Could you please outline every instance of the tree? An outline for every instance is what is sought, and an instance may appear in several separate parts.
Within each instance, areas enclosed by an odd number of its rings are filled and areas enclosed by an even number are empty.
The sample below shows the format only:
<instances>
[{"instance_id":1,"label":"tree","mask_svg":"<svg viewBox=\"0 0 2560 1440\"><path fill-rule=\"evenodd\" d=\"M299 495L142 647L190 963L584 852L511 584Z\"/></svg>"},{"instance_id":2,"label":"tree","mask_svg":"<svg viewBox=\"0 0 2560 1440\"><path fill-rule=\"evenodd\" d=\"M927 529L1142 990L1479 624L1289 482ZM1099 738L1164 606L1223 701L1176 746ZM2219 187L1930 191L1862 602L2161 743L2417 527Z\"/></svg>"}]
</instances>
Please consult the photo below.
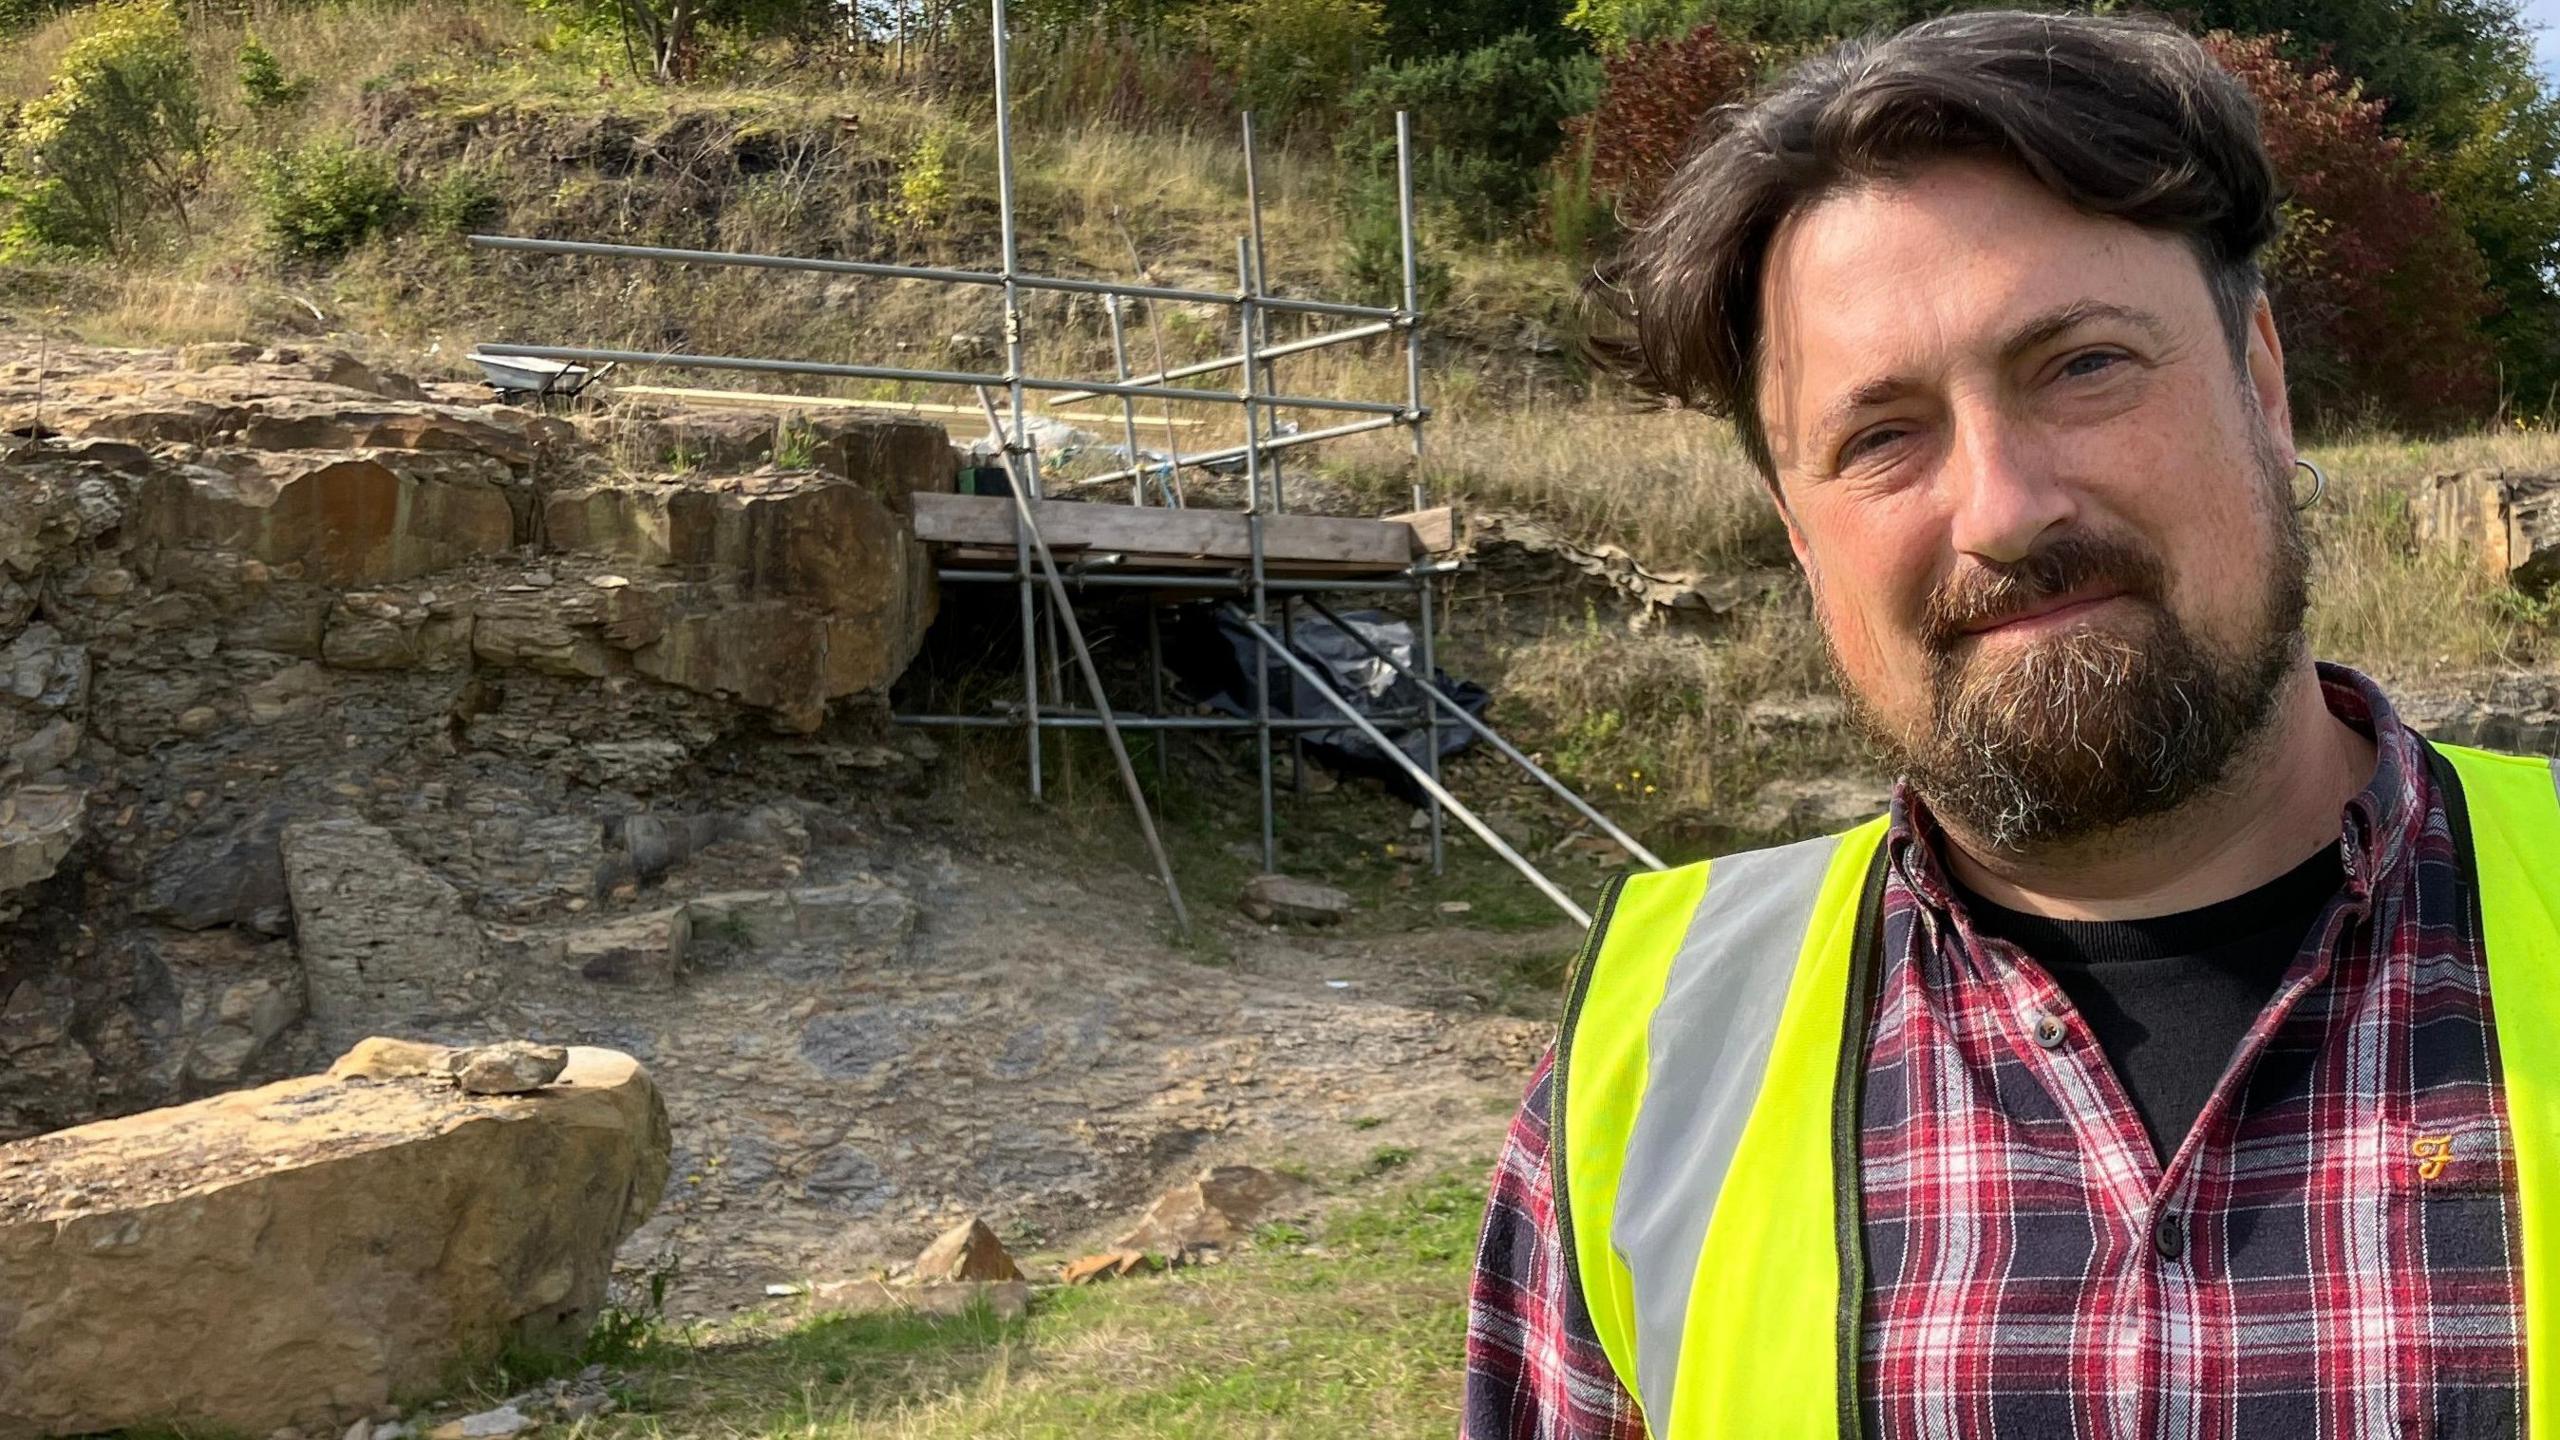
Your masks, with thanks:
<instances>
[{"instance_id":1,"label":"tree","mask_svg":"<svg viewBox=\"0 0 2560 1440\"><path fill-rule=\"evenodd\" d=\"M1547 52L1536 37L1518 32L1469 51L1374 67L1346 104L1351 119L1336 147L1354 174L1392 175L1394 163L1393 113L1403 109L1414 116L1417 191L1453 212L1460 228L1478 238L1493 238L1519 227L1547 186L1545 167L1564 139L1566 118L1587 107L1596 88L1598 65L1588 54Z\"/></svg>"},{"instance_id":2,"label":"tree","mask_svg":"<svg viewBox=\"0 0 2560 1440\"><path fill-rule=\"evenodd\" d=\"M2379 109L2383 129L2409 142L2408 159L2445 207L2484 267L2495 309L2483 323L2508 391L2538 408L2560 393L2560 100L2535 66L2529 29L2515 0L2167 0L2172 14L2193 31L2276 36L2278 53L2300 67L2333 69ZM1727 36L1783 54L1801 51L1839 37L1881 32L1983 3L1917 3L1913 0L1579 0L1567 21L1588 32L1606 53L1711 22ZM2093 0L2088 9L2126 9L2118 0Z\"/></svg>"},{"instance_id":3,"label":"tree","mask_svg":"<svg viewBox=\"0 0 2560 1440\"><path fill-rule=\"evenodd\" d=\"M2315 414L2377 413L2401 425L2424 428L2482 415L2496 398L2481 322L2493 307L2482 258L2447 203L2430 191L2425 168L2410 142L2386 131L2383 104L2331 67L2304 67L2285 57L2282 37L2238 37L2215 31L2204 42L2220 64L2243 81L2256 99L2266 146L2289 192L2283 232L2266 260L2271 296L2284 331L2289 375L2297 402Z\"/></svg>"},{"instance_id":4,"label":"tree","mask_svg":"<svg viewBox=\"0 0 2560 1440\"><path fill-rule=\"evenodd\" d=\"M151 0L118 0L90 11L78 37L65 52L46 93L26 107L11 144L4 191L14 210L0 252L47 248L123 253L134 249L154 219L169 214L185 227L187 199L202 177L210 139L187 42L174 11Z\"/></svg>"},{"instance_id":5,"label":"tree","mask_svg":"<svg viewBox=\"0 0 2560 1440\"><path fill-rule=\"evenodd\" d=\"M1710 22L1675 38L1633 41L1608 58L1597 107L1566 124L1571 141L1590 157L1592 188L1629 220L1641 219L1690 149L1699 123L1713 108L1746 96L1760 68L1760 55Z\"/></svg>"},{"instance_id":6,"label":"tree","mask_svg":"<svg viewBox=\"0 0 2560 1440\"><path fill-rule=\"evenodd\" d=\"M1511 36L1523 36L1543 54L1553 56L1581 48L1579 38L1565 27L1566 6L1562 0L1383 0L1383 54L1392 62L1475 51Z\"/></svg>"}]
</instances>

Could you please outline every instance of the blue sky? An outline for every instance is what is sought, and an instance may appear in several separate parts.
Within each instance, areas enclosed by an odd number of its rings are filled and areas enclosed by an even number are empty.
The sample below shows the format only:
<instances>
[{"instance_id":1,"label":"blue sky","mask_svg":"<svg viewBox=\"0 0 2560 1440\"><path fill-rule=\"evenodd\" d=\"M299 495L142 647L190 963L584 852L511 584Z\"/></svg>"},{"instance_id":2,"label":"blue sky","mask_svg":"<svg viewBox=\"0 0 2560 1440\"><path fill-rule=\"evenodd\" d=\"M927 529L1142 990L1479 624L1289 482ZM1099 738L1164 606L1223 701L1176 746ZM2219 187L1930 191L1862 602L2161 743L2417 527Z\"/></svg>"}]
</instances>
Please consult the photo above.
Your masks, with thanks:
<instances>
[{"instance_id":1,"label":"blue sky","mask_svg":"<svg viewBox=\"0 0 2560 1440\"><path fill-rule=\"evenodd\" d=\"M2537 50L2544 73L2560 80L2560 0L2524 0L2521 9L2529 26L2539 27L2535 38Z\"/></svg>"}]
</instances>

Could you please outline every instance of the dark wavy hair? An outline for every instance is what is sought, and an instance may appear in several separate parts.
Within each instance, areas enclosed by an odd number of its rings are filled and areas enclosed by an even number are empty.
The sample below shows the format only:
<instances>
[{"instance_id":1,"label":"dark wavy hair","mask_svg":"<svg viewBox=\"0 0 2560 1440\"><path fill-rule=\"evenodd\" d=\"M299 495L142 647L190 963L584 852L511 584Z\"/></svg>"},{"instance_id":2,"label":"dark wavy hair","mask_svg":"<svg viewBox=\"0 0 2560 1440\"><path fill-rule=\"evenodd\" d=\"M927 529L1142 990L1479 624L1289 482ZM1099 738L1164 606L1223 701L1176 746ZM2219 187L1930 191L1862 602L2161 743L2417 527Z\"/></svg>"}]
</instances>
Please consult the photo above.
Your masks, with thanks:
<instances>
[{"instance_id":1,"label":"dark wavy hair","mask_svg":"<svg viewBox=\"0 0 2560 1440\"><path fill-rule=\"evenodd\" d=\"M1845 42L1794 67L1751 103L1722 107L1704 120L1695 147L1660 195L1648 220L1585 286L1594 321L1593 358L1645 391L1730 418L1764 478L1776 473L1757 399L1762 275L1770 239L1789 216L1848 185L1906 175L1929 161L1965 154L2003 158L2077 208L2185 238L2196 255L2236 358L2245 353L2248 324L2262 284L2256 258L2276 233L2280 193L2249 94L2186 33L2158 18L1994 10L1946 15L1884 37Z\"/></svg>"}]
</instances>

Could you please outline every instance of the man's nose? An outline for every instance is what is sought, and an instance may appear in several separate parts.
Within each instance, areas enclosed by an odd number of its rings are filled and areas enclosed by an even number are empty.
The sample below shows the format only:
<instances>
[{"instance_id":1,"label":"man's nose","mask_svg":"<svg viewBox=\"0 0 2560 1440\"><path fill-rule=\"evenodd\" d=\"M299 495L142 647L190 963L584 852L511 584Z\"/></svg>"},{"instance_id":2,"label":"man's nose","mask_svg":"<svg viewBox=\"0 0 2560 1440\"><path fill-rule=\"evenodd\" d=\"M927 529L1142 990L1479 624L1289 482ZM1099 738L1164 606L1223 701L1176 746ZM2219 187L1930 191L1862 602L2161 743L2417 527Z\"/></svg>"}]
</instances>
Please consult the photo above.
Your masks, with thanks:
<instances>
[{"instance_id":1,"label":"man's nose","mask_svg":"<svg viewBox=\"0 0 2560 1440\"><path fill-rule=\"evenodd\" d=\"M1957 551L1995 564L2012 564L2027 558L2047 531L2072 519L2076 505L2070 488L2058 481L2049 455L2018 427L1987 415L1959 421L1942 478L1951 506L1951 541Z\"/></svg>"}]
</instances>

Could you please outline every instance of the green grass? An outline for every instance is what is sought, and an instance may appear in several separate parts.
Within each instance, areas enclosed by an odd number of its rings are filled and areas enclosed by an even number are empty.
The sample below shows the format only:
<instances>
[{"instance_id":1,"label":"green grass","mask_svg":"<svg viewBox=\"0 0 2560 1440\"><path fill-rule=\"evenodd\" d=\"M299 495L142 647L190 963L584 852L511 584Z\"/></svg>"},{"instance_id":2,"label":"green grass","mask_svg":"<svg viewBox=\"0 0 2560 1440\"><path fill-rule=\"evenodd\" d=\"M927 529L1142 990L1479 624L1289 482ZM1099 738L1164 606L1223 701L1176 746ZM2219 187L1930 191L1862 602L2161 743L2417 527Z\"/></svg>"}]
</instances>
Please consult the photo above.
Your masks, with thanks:
<instances>
[{"instance_id":1,"label":"green grass","mask_svg":"<svg viewBox=\"0 0 2560 1440\"><path fill-rule=\"evenodd\" d=\"M1470 1166L1358 1201L1308 1232L1276 1225L1227 1263L1038 1294L1027 1318L1006 1322L984 1311L944 1320L878 1315L790 1321L756 1318L658 1337L622 1363L621 1411L572 1432L596 1440L650 1437L880 1437L1291 1436L1358 1434L1383 1440L1450 1434L1455 1422L1463 1341L1465 1280L1483 1199L1482 1170Z\"/></svg>"}]
</instances>

